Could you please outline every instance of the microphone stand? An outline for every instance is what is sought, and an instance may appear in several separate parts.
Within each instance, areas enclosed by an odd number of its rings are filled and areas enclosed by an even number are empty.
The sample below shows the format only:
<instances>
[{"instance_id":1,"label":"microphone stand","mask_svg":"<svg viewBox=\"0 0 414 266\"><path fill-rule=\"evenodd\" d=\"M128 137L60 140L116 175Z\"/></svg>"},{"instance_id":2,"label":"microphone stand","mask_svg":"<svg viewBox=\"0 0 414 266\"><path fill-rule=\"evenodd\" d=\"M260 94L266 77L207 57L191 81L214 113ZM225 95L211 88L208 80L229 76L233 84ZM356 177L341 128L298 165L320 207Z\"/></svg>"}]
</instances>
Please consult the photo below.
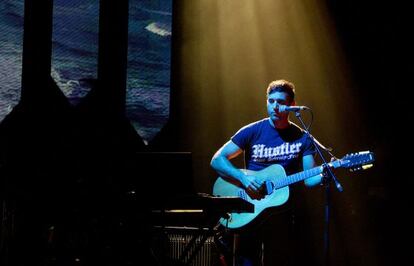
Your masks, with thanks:
<instances>
[{"instance_id":1,"label":"microphone stand","mask_svg":"<svg viewBox=\"0 0 414 266\"><path fill-rule=\"evenodd\" d=\"M314 145L316 150L320 157L323 163L322 165L323 169L322 175L323 179L322 183L325 187L325 196L324 219L324 239L323 237L324 243L324 255L325 265L328 266L329 264L329 234L330 212L331 200L330 185L330 181L333 180L338 191L342 193L343 189L341 185L337 179L328 163L324 157L320 148L321 144L317 141L315 139L306 128L307 128L304 122L301 117L300 111L299 110L295 112L295 115L300 122L304 129L305 134L310 138Z\"/></svg>"}]
</instances>

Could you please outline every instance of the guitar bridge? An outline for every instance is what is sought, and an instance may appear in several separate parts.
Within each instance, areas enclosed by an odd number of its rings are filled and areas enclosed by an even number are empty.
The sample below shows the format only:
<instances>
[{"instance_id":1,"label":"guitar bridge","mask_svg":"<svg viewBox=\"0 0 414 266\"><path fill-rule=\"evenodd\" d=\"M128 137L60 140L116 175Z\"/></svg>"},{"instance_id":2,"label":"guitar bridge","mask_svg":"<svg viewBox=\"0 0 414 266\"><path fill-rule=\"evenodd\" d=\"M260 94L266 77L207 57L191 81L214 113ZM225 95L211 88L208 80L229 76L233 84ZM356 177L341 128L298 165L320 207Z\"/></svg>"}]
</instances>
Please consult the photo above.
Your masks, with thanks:
<instances>
[{"instance_id":1,"label":"guitar bridge","mask_svg":"<svg viewBox=\"0 0 414 266\"><path fill-rule=\"evenodd\" d=\"M268 181L266 181L265 184L265 191L266 189L265 194L268 195L269 195L273 193L275 186L273 183L274 182Z\"/></svg>"}]
</instances>

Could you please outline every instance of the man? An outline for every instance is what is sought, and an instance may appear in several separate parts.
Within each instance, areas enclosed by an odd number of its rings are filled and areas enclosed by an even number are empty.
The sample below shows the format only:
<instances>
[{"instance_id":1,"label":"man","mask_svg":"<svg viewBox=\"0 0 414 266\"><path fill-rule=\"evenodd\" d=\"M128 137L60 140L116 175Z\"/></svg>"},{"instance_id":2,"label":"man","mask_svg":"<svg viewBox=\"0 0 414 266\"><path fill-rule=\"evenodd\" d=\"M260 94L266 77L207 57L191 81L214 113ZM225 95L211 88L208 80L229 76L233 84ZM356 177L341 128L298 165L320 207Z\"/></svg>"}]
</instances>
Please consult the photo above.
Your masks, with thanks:
<instances>
[{"instance_id":1,"label":"man","mask_svg":"<svg viewBox=\"0 0 414 266\"><path fill-rule=\"evenodd\" d=\"M263 189L266 185L263 179L258 177L258 172L272 165L277 164L283 167L287 176L316 166L314 157L315 149L311 140L301 129L290 121L288 112L280 112L281 105L295 105L295 89L294 84L286 80L271 81L267 88L267 111L269 117L249 124L243 127L226 143L215 153L211 161L211 167L222 177L242 187L249 197L257 200L266 196ZM238 261L239 265L263 265L263 257L270 259L272 252L270 248L274 245L267 241L265 235L270 235L281 228L262 226L271 229L248 232L240 231L240 252L245 259ZM245 171L235 167L230 160L244 153L246 168L251 171ZM304 180L305 185L309 187L315 186L321 182L321 176L313 176ZM287 259L285 255L277 265L283 265ZM290 217L287 223L291 223Z\"/></svg>"}]
</instances>

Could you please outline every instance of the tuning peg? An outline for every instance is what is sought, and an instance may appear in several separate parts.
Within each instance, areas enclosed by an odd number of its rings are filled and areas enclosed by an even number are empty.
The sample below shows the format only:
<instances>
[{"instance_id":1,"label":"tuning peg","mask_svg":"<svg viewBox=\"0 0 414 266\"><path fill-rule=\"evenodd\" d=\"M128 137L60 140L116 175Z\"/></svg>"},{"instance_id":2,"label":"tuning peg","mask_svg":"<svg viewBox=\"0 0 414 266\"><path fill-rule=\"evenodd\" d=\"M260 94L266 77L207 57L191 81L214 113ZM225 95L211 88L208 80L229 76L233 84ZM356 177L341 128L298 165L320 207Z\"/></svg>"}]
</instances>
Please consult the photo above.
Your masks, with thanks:
<instances>
[{"instance_id":1,"label":"tuning peg","mask_svg":"<svg viewBox=\"0 0 414 266\"><path fill-rule=\"evenodd\" d=\"M350 171L353 172L358 171L362 169L361 167L353 167L355 168L351 168Z\"/></svg>"},{"instance_id":2,"label":"tuning peg","mask_svg":"<svg viewBox=\"0 0 414 266\"><path fill-rule=\"evenodd\" d=\"M362 168L364 170L368 169L374 166L372 165L374 164L366 164L368 165L363 165Z\"/></svg>"}]
</instances>

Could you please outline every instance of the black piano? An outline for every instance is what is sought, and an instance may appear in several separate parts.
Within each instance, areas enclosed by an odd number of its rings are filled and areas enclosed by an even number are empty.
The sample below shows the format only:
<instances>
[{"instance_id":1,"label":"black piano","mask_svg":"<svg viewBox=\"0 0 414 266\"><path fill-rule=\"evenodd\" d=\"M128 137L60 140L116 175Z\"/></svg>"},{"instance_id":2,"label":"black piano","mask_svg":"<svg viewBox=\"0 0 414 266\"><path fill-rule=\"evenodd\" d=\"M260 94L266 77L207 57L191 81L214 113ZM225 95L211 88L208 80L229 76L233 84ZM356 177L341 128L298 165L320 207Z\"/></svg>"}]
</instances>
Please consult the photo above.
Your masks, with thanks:
<instances>
[{"instance_id":1,"label":"black piano","mask_svg":"<svg viewBox=\"0 0 414 266\"><path fill-rule=\"evenodd\" d=\"M152 224L159 226L174 226L203 227L210 228L216 226L220 218L226 218L228 213L237 212L254 212L254 205L238 197L225 197L215 196L204 193L197 193L193 195L184 195L172 197L168 201L160 202L157 206L153 206L151 211L152 215Z\"/></svg>"},{"instance_id":2,"label":"black piano","mask_svg":"<svg viewBox=\"0 0 414 266\"><path fill-rule=\"evenodd\" d=\"M238 197L222 197L201 193L194 195L185 195L172 198L170 200L152 208L151 221L154 231L154 236L162 236L164 243L168 242L169 247L165 250L161 251L160 254L167 254L168 259L174 259L173 265L212 265L212 258L205 254L212 253L210 246L227 230L221 225L220 219L228 217L228 213L237 212L254 212L254 205ZM165 259L165 255L158 255ZM166 265L172 264L167 262Z\"/></svg>"},{"instance_id":3,"label":"black piano","mask_svg":"<svg viewBox=\"0 0 414 266\"><path fill-rule=\"evenodd\" d=\"M160 250L157 257L164 258L173 248L175 253L167 255L174 258L179 265L198 265L194 261L198 259L198 255L203 246L222 230L226 230L220 224L220 218L226 218L231 212L254 212L254 205L238 197L220 197L194 191L191 152L152 152L148 153L137 153L134 159L126 164L126 173L131 173L125 184L127 198L132 199L132 209L136 208L136 211L148 213L149 217L142 217L148 220L152 229L153 242L160 242L153 247L165 247L167 242L175 247L167 247L169 250ZM210 265L207 261L201 265ZM171 265L167 261L164 265Z\"/></svg>"},{"instance_id":4,"label":"black piano","mask_svg":"<svg viewBox=\"0 0 414 266\"><path fill-rule=\"evenodd\" d=\"M136 154L131 158L125 162L124 168L126 173L124 183L125 193L130 199L134 199L136 203L136 207L143 209L150 209L151 213L156 217L162 214L167 218L176 214L178 217L191 213L204 218L225 216L229 212L253 212L253 205L242 199L237 197L219 197L208 194L195 191L194 186L194 178L192 170L192 152L142 152ZM173 210L187 210L187 212L175 211ZM188 218L186 221L191 222Z\"/></svg>"}]
</instances>

